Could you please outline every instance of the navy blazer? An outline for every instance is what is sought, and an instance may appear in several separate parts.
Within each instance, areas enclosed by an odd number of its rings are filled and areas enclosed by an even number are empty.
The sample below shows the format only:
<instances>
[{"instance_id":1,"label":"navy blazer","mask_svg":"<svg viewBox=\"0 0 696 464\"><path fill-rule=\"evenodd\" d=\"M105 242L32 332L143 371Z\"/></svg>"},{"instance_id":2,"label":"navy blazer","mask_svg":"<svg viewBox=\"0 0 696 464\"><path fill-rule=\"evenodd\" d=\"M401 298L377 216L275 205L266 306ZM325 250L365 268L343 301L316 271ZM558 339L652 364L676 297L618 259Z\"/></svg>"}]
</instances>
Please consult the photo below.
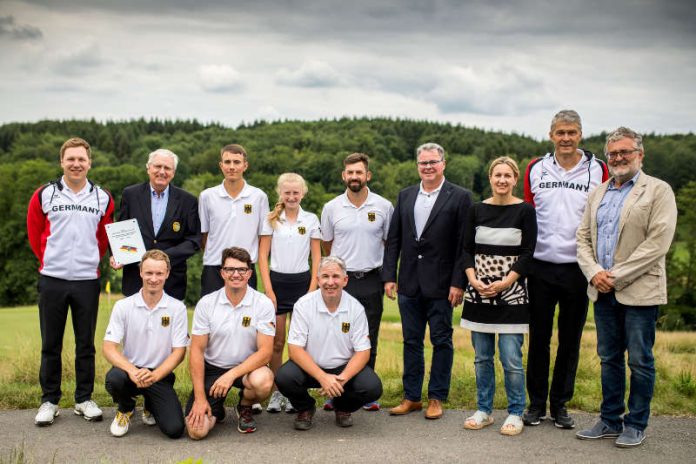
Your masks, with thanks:
<instances>
[{"instance_id":1,"label":"navy blazer","mask_svg":"<svg viewBox=\"0 0 696 464\"><path fill-rule=\"evenodd\" d=\"M123 192L118 220L137 219L146 249L160 249L168 254L172 268L165 286L165 292L171 296L181 300L185 298L187 282L186 274L188 258L197 252L201 246L200 220L198 214L198 203L196 197L180 188L169 184L169 195L165 215L156 237L152 221L150 182L127 186ZM138 292L142 285L138 264L134 263L123 267L122 290L126 297Z\"/></svg>"},{"instance_id":2,"label":"navy blazer","mask_svg":"<svg viewBox=\"0 0 696 464\"><path fill-rule=\"evenodd\" d=\"M385 282L397 282L399 293L411 297L421 295L427 298L448 298L450 287L464 288L466 280L462 260L463 231L469 208L472 203L471 192L450 182L445 181L423 230L420 239L416 239L414 212L414 208L420 184L405 188L399 194L389 229L384 258L382 277ZM400 264L397 281L397 263L400 259Z\"/></svg>"}]
</instances>

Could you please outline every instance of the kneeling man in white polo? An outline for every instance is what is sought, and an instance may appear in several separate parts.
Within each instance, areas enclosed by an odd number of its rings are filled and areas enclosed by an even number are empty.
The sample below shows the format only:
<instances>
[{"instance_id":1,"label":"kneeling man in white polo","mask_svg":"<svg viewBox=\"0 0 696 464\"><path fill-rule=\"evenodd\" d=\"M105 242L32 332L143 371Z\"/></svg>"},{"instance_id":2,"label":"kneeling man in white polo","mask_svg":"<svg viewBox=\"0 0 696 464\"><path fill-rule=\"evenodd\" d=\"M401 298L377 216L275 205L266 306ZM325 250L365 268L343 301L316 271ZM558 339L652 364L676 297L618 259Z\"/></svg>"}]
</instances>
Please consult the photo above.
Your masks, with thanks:
<instances>
[{"instance_id":1,"label":"kneeling man in white polo","mask_svg":"<svg viewBox=\"0 0 696 464\"><path fill-rule=\"evenodd\" d=\"M203 439L216 423L225 419L224 402L232 385L240 389L240 401L236 408L239 433L251 433L257 429L252 410L252 404L263 401L270 395L273 384L273 372L267 367L272 355L275 332L275 309L271 299L248 286L253 264L247 251L236 246L222 250L221 275L224 281L224 287L201 298L196 307L193 320L191 349L189 361L193 390L186 407L188 434L193 439Z\"/></svg>"},{"instance_id":2,"label":"kneeling man in white polo","mask_svg":"<svg viewBox=\"0 0 696 464\"><path fill-rule=\"evenodd\" d=\"M299 431L311 428L316 402L308 393L308 388L320 388L320 394L333 399L336 424L342 427L352 426L351 414L365 404L377 400L382 394L382 382L368 364L371 346L366 315L363 306L353 297L343 290L348 281L345 263L339 258L330 256L322 259L319 267L318 278L319 289L300 298L295 305L288 338L289 360L278 371L276 385L283 395L291 402L298 412L294 425Z\"/></svg>"},{"instance_id":3,"label":"kneeling man in white polo","mask_svg":"<svg viewBox=\"0 0 696 464\"><path fill-rule=\"evenodd\" d=\"M106 376L105 387L118 405L116 416L110 427L111 434L120 438L128 432L130 421L135 409L137 395L143 395L147 410L143 409L143 422L149 425L157 424L162 432L170 438L179 438L184 432L184 419L180 402L174 389L175 376L172 371L183 361L189 341L187 326L187 313L184 303L166 294L163 289L171 268L167 254L161 250L153 249L144 254L139 267L143 285L139 292L115 303L104 338L103 355L113 366ZM122 352L117 348L122 344Z\"/></svg>"}]
</instances>

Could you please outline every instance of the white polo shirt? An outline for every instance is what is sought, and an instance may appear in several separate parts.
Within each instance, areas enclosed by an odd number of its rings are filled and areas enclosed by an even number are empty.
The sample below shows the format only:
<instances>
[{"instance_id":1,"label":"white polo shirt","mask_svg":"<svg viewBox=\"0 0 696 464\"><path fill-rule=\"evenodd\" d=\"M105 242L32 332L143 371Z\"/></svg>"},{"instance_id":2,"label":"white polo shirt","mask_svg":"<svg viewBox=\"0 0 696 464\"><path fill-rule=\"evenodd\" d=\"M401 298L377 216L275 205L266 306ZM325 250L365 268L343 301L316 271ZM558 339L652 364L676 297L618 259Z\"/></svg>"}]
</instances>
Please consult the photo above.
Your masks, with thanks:
<instances>
[{"instance_id":1,"label":"white polo shirt","mask_svg":"<svg viewBox=\"0 0 696 464\"><path fill-rule=\"evenodd\" d=\"M161 299L153 309L149 309L142 298L142 290L137 293L116 302L113 308L108 326L103 340L117 343L121 343L123 347L123 355L135 366L153 369L161 365L171 353L173 348L185 347L189 346L187 311L184 303L164 293Z\"/></svg>"},{"instance_id":2,"label":"white polo shirt","mask_svg":"<svg viewBox=\"0 0 696 464\"><path fill-rule=\"evenodd\" d=\"M332 369L345 364L351 359L355 352L365 351L371 349L367 320L363 306L353 297L343 290L339 306L335 312L329 312L318 289L301 297L295 304L289 331L288 343L303 347L308 353L317 365L323 369Z\"/></svg>"},{"instance_id":3,"label":"white polo shirt","mask_svg":"<svg viewBox=\"0 0 696 464\"><path fill-rule=\"evenodd\" d=\"M287 222L285 212L282 211L274 229L266 216L261 234L263 236L272 236L271 249L270 270L275 272L291 274L306 272L310 269L309 260L311 239L321 239L321 231L318 217L314 214L307 212L300 208L296 222L291 224Z\"/></svg>"},{"instance_id":4,"label":"white polo shirt","mask_svg":"<svg viewBox=\"0 0 696 464\"><path fill-rule=\"evenodd\" d=\"M257 341L257 333L271 336L275 336L275 311L272 300L248 286L244 297L238 306L233 306L226 295L224 287L219 290L204 296L197 304L194 313L192 331L192 335L209 335L208 342L204 355L205 361L210 364L220 368L229 369L240 364L258 350Z\"/></svg>"},{"instance_id":5,"label":"white polo shirt","mask_svg":"<svg viewBox=\"0 0 696 464\"><path fill-rule=\"evenodd\" d=\"M331 254L341 258L345 261L348 271L368 271L382 266L384 251L384 242L387 238L388 230L393 210L392 204L384 198L368 190L367 199L360 207L356 207L350 202L346 193L342 194L328 202L323 208L321 216L321 223L322 241L333 241Z\"/></svg>"},{"instance_id":6,"label":"white polo shirt","mask_svg":"<svg viewBox=\"0 0 696 464\"><path fill-rule=\"evenodd\" d=\"M258 237L262 230L263 222L269 211L267 195L261 190L246 183L237 198L233 198L227 193L223 181L221 185L209 188L201 192L199 199L199 213L201 225L201 233L208 233L203 259L203 264L209 266L221 266L222 250L233 246L240 247L248 251L251 256L252 262L256 263L258 256Z\"/></svg>"}]
</instances>

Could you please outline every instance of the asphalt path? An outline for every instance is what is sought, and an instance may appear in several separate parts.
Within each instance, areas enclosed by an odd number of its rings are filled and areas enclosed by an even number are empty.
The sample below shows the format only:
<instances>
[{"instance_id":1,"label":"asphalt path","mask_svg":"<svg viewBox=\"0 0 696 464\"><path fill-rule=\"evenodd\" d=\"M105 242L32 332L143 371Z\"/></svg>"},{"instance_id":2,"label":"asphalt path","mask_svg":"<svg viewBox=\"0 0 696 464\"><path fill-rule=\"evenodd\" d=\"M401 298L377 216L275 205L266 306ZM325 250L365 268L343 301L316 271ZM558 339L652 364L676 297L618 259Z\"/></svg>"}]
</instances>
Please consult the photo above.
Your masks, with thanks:
<instances>
[{"instance_id":1,"label":"asphalt path","mask_svg":"<svg viewBox=\"0 0 696 464\"><path fill-rule=\"evenodd\" d=\"M112 437L108 430L115 413L114 408L106 408L103 422L87 422L69 409L63 409L52 426L39 428L33 424L34 410L14 410L0 411L0 462L5 463L13 450L23 449L27 462L171 463L191 458L206 463L378 463L382 464L430 462L437 463L477 462L594 463L696 463L696 418L662 416L652 417L644 446L632 449L617 449L611 440L583 441L576 439L574 431L557 429L549 420L538 426L525 428L521 435L510 437L499 434L499 428L507 414L503 411L494 411L495 423L482 431L463 430L465 411L447 410L441 420L426 421L421 413L412 413L408 416L392 417L385 411L355 413L353 428L342 429L335 426L333 413L318 410L313 428L305 432L294 431L292 424L294 415L264 413L257 416L258 431L244 435L237 432L233 411L228 408L227 420L216 427L205 440L195 442L185 437L177 440L168 439L155 427L148 427L141 423L138 412L127 435L121 438ZM586 413L572 412L580 429L594 424L595 416Z\"/></svg>"}]
</instances>

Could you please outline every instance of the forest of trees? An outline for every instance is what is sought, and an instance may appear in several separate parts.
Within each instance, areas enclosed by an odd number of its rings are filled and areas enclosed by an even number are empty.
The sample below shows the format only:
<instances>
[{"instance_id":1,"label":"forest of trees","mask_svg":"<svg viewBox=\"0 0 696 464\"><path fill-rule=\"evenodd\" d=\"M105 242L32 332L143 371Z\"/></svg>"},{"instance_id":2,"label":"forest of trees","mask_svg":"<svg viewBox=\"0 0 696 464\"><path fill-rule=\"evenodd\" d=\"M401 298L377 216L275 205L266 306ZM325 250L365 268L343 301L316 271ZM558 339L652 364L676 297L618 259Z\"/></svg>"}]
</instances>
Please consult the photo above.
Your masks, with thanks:
<instances>
[{"instance_id":1,"label":"forest of trees","mask_svg":"<svg viewBox=\"0 0 696 464\"><path fill-rule=\"evenodd\" d=\"M343 158L352 151L370 154L373 177L369 188L394 202L400 188L418 181L414 150L421 143L433 141L444 146L448 153L447 179L473 191L476 199L483 199L489 191L486 172L488 162L497 156L508 155L519 161L522 170L530 159L551 150L551 143L520 135L488 131L443 123L394 119L343 118L338 120L267 122L259 122L232 128L194 121L136 120L119 122L75 121L43 121L35 123L12 123L0 125L0 206L4 219L0 224L0 251L2 258L0 280L0 306L36 303L37 262L26 240L26 208L32 192L44 183L61 175L58 157L60 145L71 136L82 137L92 144L93 164L88 178L112 192L118 209L121 192L125 186L146 180L145 164L148 153L162 146L173 151L181 158L174 183L197 195L204 189L220 183L222 178L218 166L220 148L229 143L241 143L249 153L248 182L267 192L271 201L276 201L275 182L280 173L291 171L301 174L309 183L309 193L303 202L303 208L318 214L323 204L344 190L340 176ZM680 212L678 244L669 255L671 304L664 309L661 324L666 329L696 329L696 170L696 134L662 135L648 134L644 140L645 150L644 171L670 183L678 197ZM188 303L195 303L199 291L200 255L190 260ZM603 153L604 133L585 139L582 146L596 153ZM102 269L114 288L119 289L119 277L103 264ZM517 194L522 194L520 181Z\"/></svg>"}]
</instances>

